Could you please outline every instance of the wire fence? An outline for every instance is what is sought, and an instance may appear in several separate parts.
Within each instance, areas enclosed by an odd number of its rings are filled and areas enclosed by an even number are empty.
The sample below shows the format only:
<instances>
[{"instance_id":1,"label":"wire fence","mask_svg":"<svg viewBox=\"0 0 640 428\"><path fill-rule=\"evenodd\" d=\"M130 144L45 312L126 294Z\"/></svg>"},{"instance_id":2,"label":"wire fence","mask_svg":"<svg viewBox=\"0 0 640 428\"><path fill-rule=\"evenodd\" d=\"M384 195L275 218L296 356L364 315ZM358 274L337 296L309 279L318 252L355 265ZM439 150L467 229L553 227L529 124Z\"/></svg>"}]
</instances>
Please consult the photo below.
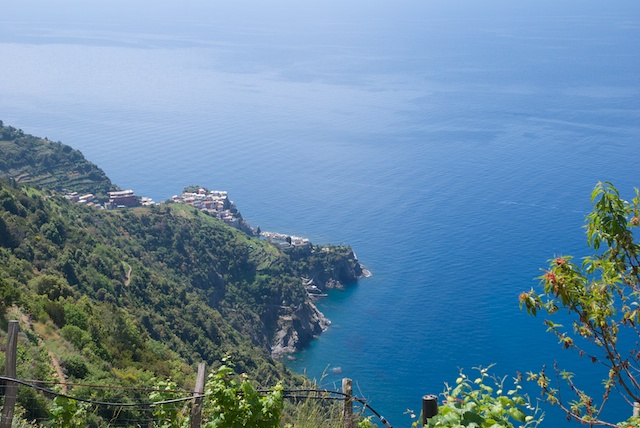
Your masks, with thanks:
<instances>
[{"instance_id":1,"label":"wire fence","mask_svg":"<svg viewBox=\"0 0 640 428\"><path fill-rule=\"evenodd\" d=\"M155 414L159 406L167 404L184 404L189 406L193 400L202 396L186 390L173 390L149 388L136 388L75 383L47 382L36 380L25 380L0 376L3 385L2 391L3 416L5 415L4 406L8 382L18 385L16 396L18 403L13 419L13 426L49 426L56 421L61 426L73 416L88 418L84 422L87 426L132 427L147 427L160 426L171 421L159 419ZM169 393L176 398L153 401L148 398L154 392ZM8 422L0 419L1 426Z\"/></svg>"},{"instance_id":2,"label":"wire fence","mask_svg":"<svg viewBox=\"0 0 640 428\"><path fill-rule=\"evenodd\" d=\"M76 383L51 382L18 379L0 375L0 389L3 419L5 416L4 407L8 385L17 385L18 404L11 421L0 419L0 427L90 426L101 427L159 427L172 426L175 421L159 416L158 409L163 406L172 405L180 408L184 415L190 414L196 401L206 395L183 389L139 388ZM391 428L389 422L368 404L365 399L340 391L307 388L283 390L283 398L295 403L310 400L320 400L328 402L356 403L362 406L362 413L367 412L376 417L387 427ZM173 398L162 400L149 400L154 392ZM266 394L274 391L270 389L259 389L259 393Z\"/></svg>"},{"instance_id":3,"label":"wire fence","mask_svg":"<svg viewBox=\"0 0 640 428\"><path fill-rule=\"evenodd\" d=\"M174 427L176 420L189 422L191 428L197 428L201 426L205 386L206 366L204 362L199 364L195 387L193 390L177 389L174 383L166 383L160 388L139 388L78 383L50 382L17 378L17 344L20 328L17 320L10 320L5 353L5 375L0 377L0 428L44 426L51 427ZM343 379L343 392L318 389L299 389L283 391L283 398L294 401L309 400L342 401L342 427L353 428L353 403L362 404L363 413L368 410L389 428L390 424L363 399L352 395L351 379ZM256 391L260 394L271 394L274 390L265 389ZM243 390L235 390L241 394Z\"/></svg>"}]
</instances>

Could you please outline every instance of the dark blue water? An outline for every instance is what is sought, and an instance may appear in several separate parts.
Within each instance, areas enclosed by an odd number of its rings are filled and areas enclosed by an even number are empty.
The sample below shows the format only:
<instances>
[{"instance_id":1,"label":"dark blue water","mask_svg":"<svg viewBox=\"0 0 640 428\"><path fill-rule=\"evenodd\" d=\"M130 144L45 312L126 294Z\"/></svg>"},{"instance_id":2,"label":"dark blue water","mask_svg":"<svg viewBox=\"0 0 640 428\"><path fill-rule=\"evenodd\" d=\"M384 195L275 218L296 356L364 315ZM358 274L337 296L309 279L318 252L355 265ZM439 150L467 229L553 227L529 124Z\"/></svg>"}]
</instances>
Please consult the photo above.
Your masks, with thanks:
<instances>
[{"instance_id":1,"label":"dark blue water","mask_svg":"<svg viewBox=\"0 0 640 428\"><path fill-rule=\"evenodd\" d=\"M560 348L539 320L527 316L518 310L517 295L533 286L547 260L558 254L586 255L583 223L594 184L610 179L629 198L638 182L640 111L640 8L636 1L576 1L402 2L324 2L315 4L238 2L231 6L193 2L188 7L179 3L72 2L69 8L53 8L43 1L7 5L0 18L0 120L29 132L72 145L105 170L118 185L162 202L191 183L228 191L252 226L309 237L315 243L349 243L374 276L347 290L333 293L318 305L334 324L289 366L332 387L343 376L353 377L359 392L397 427L411 425L405 409L418 409L421 395L440 392L463 369L495 363L495 374L511 375L559 362L575 369L589 388L598 387L600 373ZM615 401L608 414L615 420L626 419L632 410ZM560 413L548 408L546 427L564 424Z\"/></svg>"}]
</instances>

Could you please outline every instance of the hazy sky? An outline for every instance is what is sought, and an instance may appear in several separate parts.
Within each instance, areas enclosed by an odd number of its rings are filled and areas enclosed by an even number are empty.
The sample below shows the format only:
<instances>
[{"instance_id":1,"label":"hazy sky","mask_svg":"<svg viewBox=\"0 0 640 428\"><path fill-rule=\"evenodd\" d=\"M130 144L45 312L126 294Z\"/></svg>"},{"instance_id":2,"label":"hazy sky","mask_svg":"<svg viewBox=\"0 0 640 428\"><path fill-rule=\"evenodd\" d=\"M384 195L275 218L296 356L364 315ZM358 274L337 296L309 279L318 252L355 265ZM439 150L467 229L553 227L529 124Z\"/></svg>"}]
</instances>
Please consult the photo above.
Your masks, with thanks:
<instances>
[{"instance_id":1,"label":"hazy sky","mask_svg":"<svg viewBox=\"0 0 640 428\"><path fill-rule=\"evenodd\" d=\"M273 20L277 22L289 22L340 17L358 20L378 19L390 21L399 17L408 17L416 13L436 14L445 18L468 18L484 14L510 14L545 15L574 9L576 14L592 8L600 9L604 12L621 8L640 11L640 2L633 0L602 1L598 0L565 1L549 0L494 0L486 1L452 0L407 0L403 1L327 0L304 1L300 0L236 0L232 2L209 0L135 0L58 0L22 0L3 3L1 21L64 21L68 22L89 21L96 22L111 21L146 22L156 20L178 19L183 16L196 17L203 19L220 18Z\"/></svg>"}]
</instances>

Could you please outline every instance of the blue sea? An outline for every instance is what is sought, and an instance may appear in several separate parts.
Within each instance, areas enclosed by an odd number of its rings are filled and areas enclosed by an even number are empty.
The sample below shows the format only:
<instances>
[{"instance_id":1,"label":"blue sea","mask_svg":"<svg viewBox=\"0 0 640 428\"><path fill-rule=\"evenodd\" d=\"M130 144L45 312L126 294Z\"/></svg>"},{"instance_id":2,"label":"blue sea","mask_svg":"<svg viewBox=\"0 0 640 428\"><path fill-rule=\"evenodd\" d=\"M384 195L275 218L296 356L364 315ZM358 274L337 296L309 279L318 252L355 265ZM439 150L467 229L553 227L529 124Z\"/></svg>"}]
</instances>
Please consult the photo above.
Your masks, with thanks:
<instances>
[{"instance_id":1,"label":"blue sea","mask_svg":"<svg viewBox=\"0 0 640 428\"><path fill-rule=\"evenodd\" d=\"M333 390L343 376L354 379L355 391L397 428L412 425L407 409L418 411L422 395L442 392L445 382L453 383L460 369L471 375L474 367L494 364L493 373L510 377L557 363L577 373L576 381L592 390L598 387L603 371L561 348L539 319L518 310L518 294L538 285L536 278L549 259L560 254L588 255L582 224L590 208L589 194L598 181L612 181L628 199L640 182L640 7L638 0L530 0L446 1L442 0L364 1L132 1L29 0L3 3L0 18L0 120L26 132L74 146L121 187L162 202L191 184L226 190L253 227L308 237L315 243L350 244L373 275L319 302L319 307L332 322L330 329L287 364ZM616 398L604 414L615 421L628 418L632 409ZM568 425L558 409L546 408L545 428Z\"/></svg>"}]
</instances>

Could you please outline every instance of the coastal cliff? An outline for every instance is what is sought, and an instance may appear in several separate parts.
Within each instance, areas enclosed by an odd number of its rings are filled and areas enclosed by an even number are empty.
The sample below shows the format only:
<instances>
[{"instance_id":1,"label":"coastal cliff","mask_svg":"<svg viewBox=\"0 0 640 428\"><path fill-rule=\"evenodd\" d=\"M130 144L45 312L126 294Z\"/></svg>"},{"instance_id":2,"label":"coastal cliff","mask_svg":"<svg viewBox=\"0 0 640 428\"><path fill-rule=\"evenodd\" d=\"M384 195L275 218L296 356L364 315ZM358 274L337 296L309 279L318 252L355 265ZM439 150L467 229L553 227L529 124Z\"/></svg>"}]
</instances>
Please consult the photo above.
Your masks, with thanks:
<instances>
[{"instance_id":1,"label":"coastal cliff","mask_svg":"<svg viewBox=\"0 0 640 428\"><path fill-rule=\"evenodd\" d=\"M254 232L225 192L192 186L166 203L125 205L84 203L83 194L108 195L116 187L100 169L68 146L25 134L0 122L0 254L3 258L0 276L0 320L13 303L17 312L36 318L59 336L75 343L59 347L85 361L88 367L142 368L162 377L202 359L212 364L231 354L239 371L259 370L259 378L285 376L271 356L279 357L303 348L331 324L313 302L329 289L346 287L367 274L349 246L317 246L302 238L285 236L283 243ZM72 326L78 311L83 321ZM97 371L86 376L111 376ZM66 192L77 192L78 198L69 198ZM166 364L169 353L176 364Z\"/></svg>"},{"instance_id":2,"label":"coastal cliff","mask_svg":"<svg viewBox=\"0 0 640 428\"><path fill-rule=\"evenodd\" d=\"M346 286L356 283L358 279L372 275L358 260L354 251L348 246L326 245L328 246L309 245L293 248L288 254L291 260L305 276L307 287L314 286L321 291L332 289L342 289Z\"/></svg>"},{"instance_id":3,"label":"coastal cliff","mask_svg":"<svg viewBox=\"0 0 640 428\"><path fill-rule=\"evenodd\" d=\"M331 323L316 306L312 300L326 296L324 292L330 289L342 289L357 282L358 279L372 275L358 260L353 250L347 246L320 246L308 244L289 248L285 251L300 276L307 293L307 300L292 311L281 314L277 322L277 329L271 347L271 353L274 358L280 358L287 354L293 353L306 346L328 328Z\"/></svg>"},{"instance_id":4,"label":"coastal cliff","mask_svg":"<svg viewBox=\"0 0 640 428\"><path fill-rule=\"evenodd\" d=\"M322 314L311 300L307 300L297 308L289 314L280 316L278 320L278 328L271 346L271 355L275 358L280 358L287 354L294 353L310 343L313 339L317 337L329 327L330 321Z\"/></svg>"}]
</instances>

